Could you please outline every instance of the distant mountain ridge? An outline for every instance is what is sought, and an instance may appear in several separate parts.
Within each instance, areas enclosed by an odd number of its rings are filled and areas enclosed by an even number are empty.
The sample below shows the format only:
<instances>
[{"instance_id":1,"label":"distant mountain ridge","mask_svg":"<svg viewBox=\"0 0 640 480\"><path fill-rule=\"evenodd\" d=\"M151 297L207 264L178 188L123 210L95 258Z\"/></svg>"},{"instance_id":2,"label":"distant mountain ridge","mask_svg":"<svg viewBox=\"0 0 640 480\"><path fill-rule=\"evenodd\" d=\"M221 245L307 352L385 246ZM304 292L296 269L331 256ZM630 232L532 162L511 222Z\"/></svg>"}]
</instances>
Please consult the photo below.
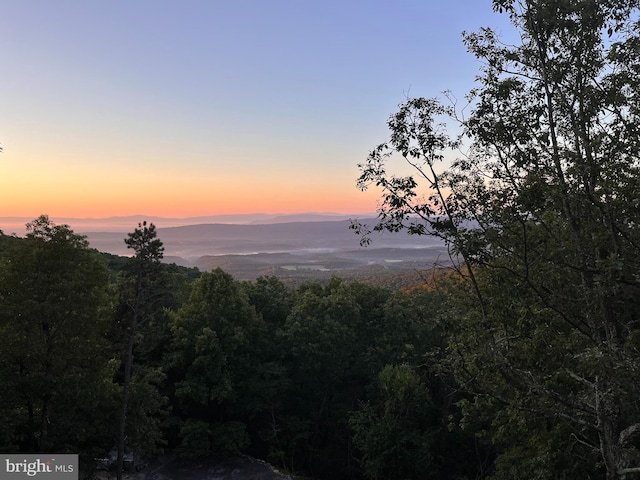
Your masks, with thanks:
<instances>
[{"instance_id":1,"label":"distant mountain ridge","mask_svg":"<svg viewBox=\"0 0 640 480\"><path fill-rule=\"evenodd\" d=\"M310 222L346 220L363 216L363 214L355 215L310 212L295 214L268 214L264 213L244 214L227 214L178 218L180 217L166 217L143 215L115 216L103 218L78 218L49 216L55 224L68 224L76 233L97 232L131 232L139 222L146 221L154 224L159 228L186 226L202 224L266 224L296 222ZM25 224L34 220L35 217L0 217L0 229L6 234L16 233L21 236L25 234ZM374 216L375 214L364 214L364 216Z\"/></svg>"},{"instance_id":2,"label":"distant mountain ridge","mask_svg":"<svg viewBox=\"0 0 640 480\"><path fill-rule=\"evenodd\" d=\"M217 223L158 228L158 237L162 240L165 247L165 255L181 257L189 261L204 255L223 255L227 254L244 255L260 253L288 253L331 252L360 249L360 238L349 228L350 220L334 220L332 221L321 221L251 224L227 224ZM374 235L371 249L384 248L423 248L427 246L440 245L439 241L430 237L409 236L404 232L393 234L387 232ZM101 251L122 255L129 254L123 239L127 232L85 232L90 242L91 246ZM369 219L372 224L376 219Z\"/></svg>"},{"instance_id":3,"label":"distant mountain ridge","mask_svg":"<svg viewBox=\"0 0 640 480\"><path fill-rule=\"evenodd\" d=\"M327 279L334 274L349 279L418 271L448 263L448 253L444 243L435 237L410 235L406 233L373 232L371 246L360 247L360 239L350 227L351 218L373 226L378 220L373 216L366 216L310 213L289 215L229 215L180 219L141 216L115 217L107 219L78 219L50 218L57 224L67 223L76 232L86 235L91 247L103 252L128 256L132 252L126 248L124 238L143 220L154 223L165 248L164 257L166 262L187 266L195 266L204 271L219 267L241 279L253 279L261 275L276 275L293 283L313 279ZM6 225L0 217L0 228L6 233L13 232ZM34 219L20 219L24 230L24 223Z\"/></svg>"}]
</instances>

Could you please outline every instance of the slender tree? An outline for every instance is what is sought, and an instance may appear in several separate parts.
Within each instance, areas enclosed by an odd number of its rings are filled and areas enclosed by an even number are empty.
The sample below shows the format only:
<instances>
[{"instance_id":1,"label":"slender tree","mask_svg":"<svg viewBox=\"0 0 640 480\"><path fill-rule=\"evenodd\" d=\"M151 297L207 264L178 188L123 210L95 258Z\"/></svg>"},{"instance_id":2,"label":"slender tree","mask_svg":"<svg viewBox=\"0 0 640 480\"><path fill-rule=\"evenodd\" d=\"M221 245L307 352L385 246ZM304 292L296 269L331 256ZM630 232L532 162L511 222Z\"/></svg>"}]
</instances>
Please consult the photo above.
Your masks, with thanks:
<instances>
[{"instance_id":1,"label":"slender tree","mask_svg":"<svg viewBox=\"0 0 640 480\"><path fill-rule=\"evenodd\" d=\"M122 479L126 438L127 417L130 395L130 388L134 358L134 349L136 338L142 326L151 321L160 310L162 297L166 292L162 289L161 264L164 248L161 240L157 238L156 228L152 222L148 227L146 221L140 224L125 240L126 246L134 251L134 255L131 261L125 269L124 276L121 286L121 301L126 313L126 348L124 356L124 372L122 401L119 424L118 438L117 473L118 480Z\"/></svg>"}]
</instances>

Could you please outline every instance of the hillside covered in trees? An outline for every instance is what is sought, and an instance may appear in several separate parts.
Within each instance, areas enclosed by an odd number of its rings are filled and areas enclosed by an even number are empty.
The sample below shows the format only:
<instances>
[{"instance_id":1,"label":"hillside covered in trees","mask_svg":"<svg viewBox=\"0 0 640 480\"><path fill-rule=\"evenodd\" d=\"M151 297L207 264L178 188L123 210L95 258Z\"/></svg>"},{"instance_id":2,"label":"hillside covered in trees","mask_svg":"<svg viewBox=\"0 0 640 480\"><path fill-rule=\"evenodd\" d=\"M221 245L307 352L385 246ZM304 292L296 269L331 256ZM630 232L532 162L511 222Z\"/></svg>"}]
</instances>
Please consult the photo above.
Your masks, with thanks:
<instances>
[{"instance_id":1,"label":"hillside covered in trees","mask_svg":"<svg viewBox=\"0 0 640 480\"><path fill-rule=\"evenodd\" d=\"M1 359L3 388L0 398L3 419L0 441L4 452L80 452L83 471L89 476L100 460L119 445L122 453L131 452L144 459L168 451L187 459L242 452L265 459L284 470L322 478L370 478L475 477L478 466L488 461L471 434L449 424L459 411L455 404L465 396L455 389L451 372L442 368L447 342L442 320L444 296L432 290L418 289L403 293L334 278L323 285L312 281L292 290L275 277L262 277L253 282L237 281L220 269L203 273L161 263L162 245L152 225L141 224L126 240L136 254L131 258L106 256L90 248L84 238L42 216L29 224L26 238L0 236Z\"/></svg>"}]
</instances>

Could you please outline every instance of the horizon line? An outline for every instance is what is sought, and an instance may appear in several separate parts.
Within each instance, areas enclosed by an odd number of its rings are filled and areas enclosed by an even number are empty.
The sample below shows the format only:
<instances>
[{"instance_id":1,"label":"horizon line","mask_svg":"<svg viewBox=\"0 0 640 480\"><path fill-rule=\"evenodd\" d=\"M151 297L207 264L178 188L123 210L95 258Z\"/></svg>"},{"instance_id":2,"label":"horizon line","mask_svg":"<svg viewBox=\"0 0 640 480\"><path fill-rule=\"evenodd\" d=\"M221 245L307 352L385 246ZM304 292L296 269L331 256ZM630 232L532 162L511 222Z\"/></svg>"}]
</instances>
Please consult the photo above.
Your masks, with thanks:
<instances>
[{"instance_id":1,"label":"horizon line","mask_svg":"<svg viewBox=\"0 0 640 480\"><path fill-rule=\"evenodd\" d=\"M248 217L252 216L281 217L310 215L325 216L339 216L344 217L364 215L377 215L377 212L356 212L350 213L328 212L304 211L305 212L285 213L267 213L263 212L241 213L206 214L200 215L178 216L171 216L138 214L116 215L105 217L95 216L97 217L58 215L53 215L44 213L35 216L25 215L0 215L0 220L35 219L39 218L41 215L45 215L51 219L96 220L111 220L137 218L156 218L166 220L186 220L202 218L231 217Z\"/></svg>"}]
</instances>

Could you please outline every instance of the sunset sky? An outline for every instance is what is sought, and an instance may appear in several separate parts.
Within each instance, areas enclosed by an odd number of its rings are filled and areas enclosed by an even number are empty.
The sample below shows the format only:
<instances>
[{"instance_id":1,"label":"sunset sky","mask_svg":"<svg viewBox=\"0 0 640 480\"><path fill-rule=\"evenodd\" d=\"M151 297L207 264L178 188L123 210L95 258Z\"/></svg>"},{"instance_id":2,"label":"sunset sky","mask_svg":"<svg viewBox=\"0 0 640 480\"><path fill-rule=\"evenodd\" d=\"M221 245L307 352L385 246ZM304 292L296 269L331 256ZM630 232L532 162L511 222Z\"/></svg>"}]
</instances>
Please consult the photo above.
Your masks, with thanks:
<instances>
[{"instance_id":1,"label":"sunset sky","mask_svg":"<svg viewBox=\"0 0 640 480\"><path fill-rule=\"evenodd\" d=\"M490 0L453 0L446 2L422 0L108 0L0 0L2 23L0 30L0 146L0 216L104 217L139 214L180 217L253 212L276 213L311 212L363 213L375 211L377 192L363 193L356 189L357 163L365 159L369 150L387 138L386 119L406 96L438 96L447 88L461 98L471 87L480 66L461 43L461 32L487 26L506 28L507 18L493 13Z\"/></svg>"}]
</instances>

